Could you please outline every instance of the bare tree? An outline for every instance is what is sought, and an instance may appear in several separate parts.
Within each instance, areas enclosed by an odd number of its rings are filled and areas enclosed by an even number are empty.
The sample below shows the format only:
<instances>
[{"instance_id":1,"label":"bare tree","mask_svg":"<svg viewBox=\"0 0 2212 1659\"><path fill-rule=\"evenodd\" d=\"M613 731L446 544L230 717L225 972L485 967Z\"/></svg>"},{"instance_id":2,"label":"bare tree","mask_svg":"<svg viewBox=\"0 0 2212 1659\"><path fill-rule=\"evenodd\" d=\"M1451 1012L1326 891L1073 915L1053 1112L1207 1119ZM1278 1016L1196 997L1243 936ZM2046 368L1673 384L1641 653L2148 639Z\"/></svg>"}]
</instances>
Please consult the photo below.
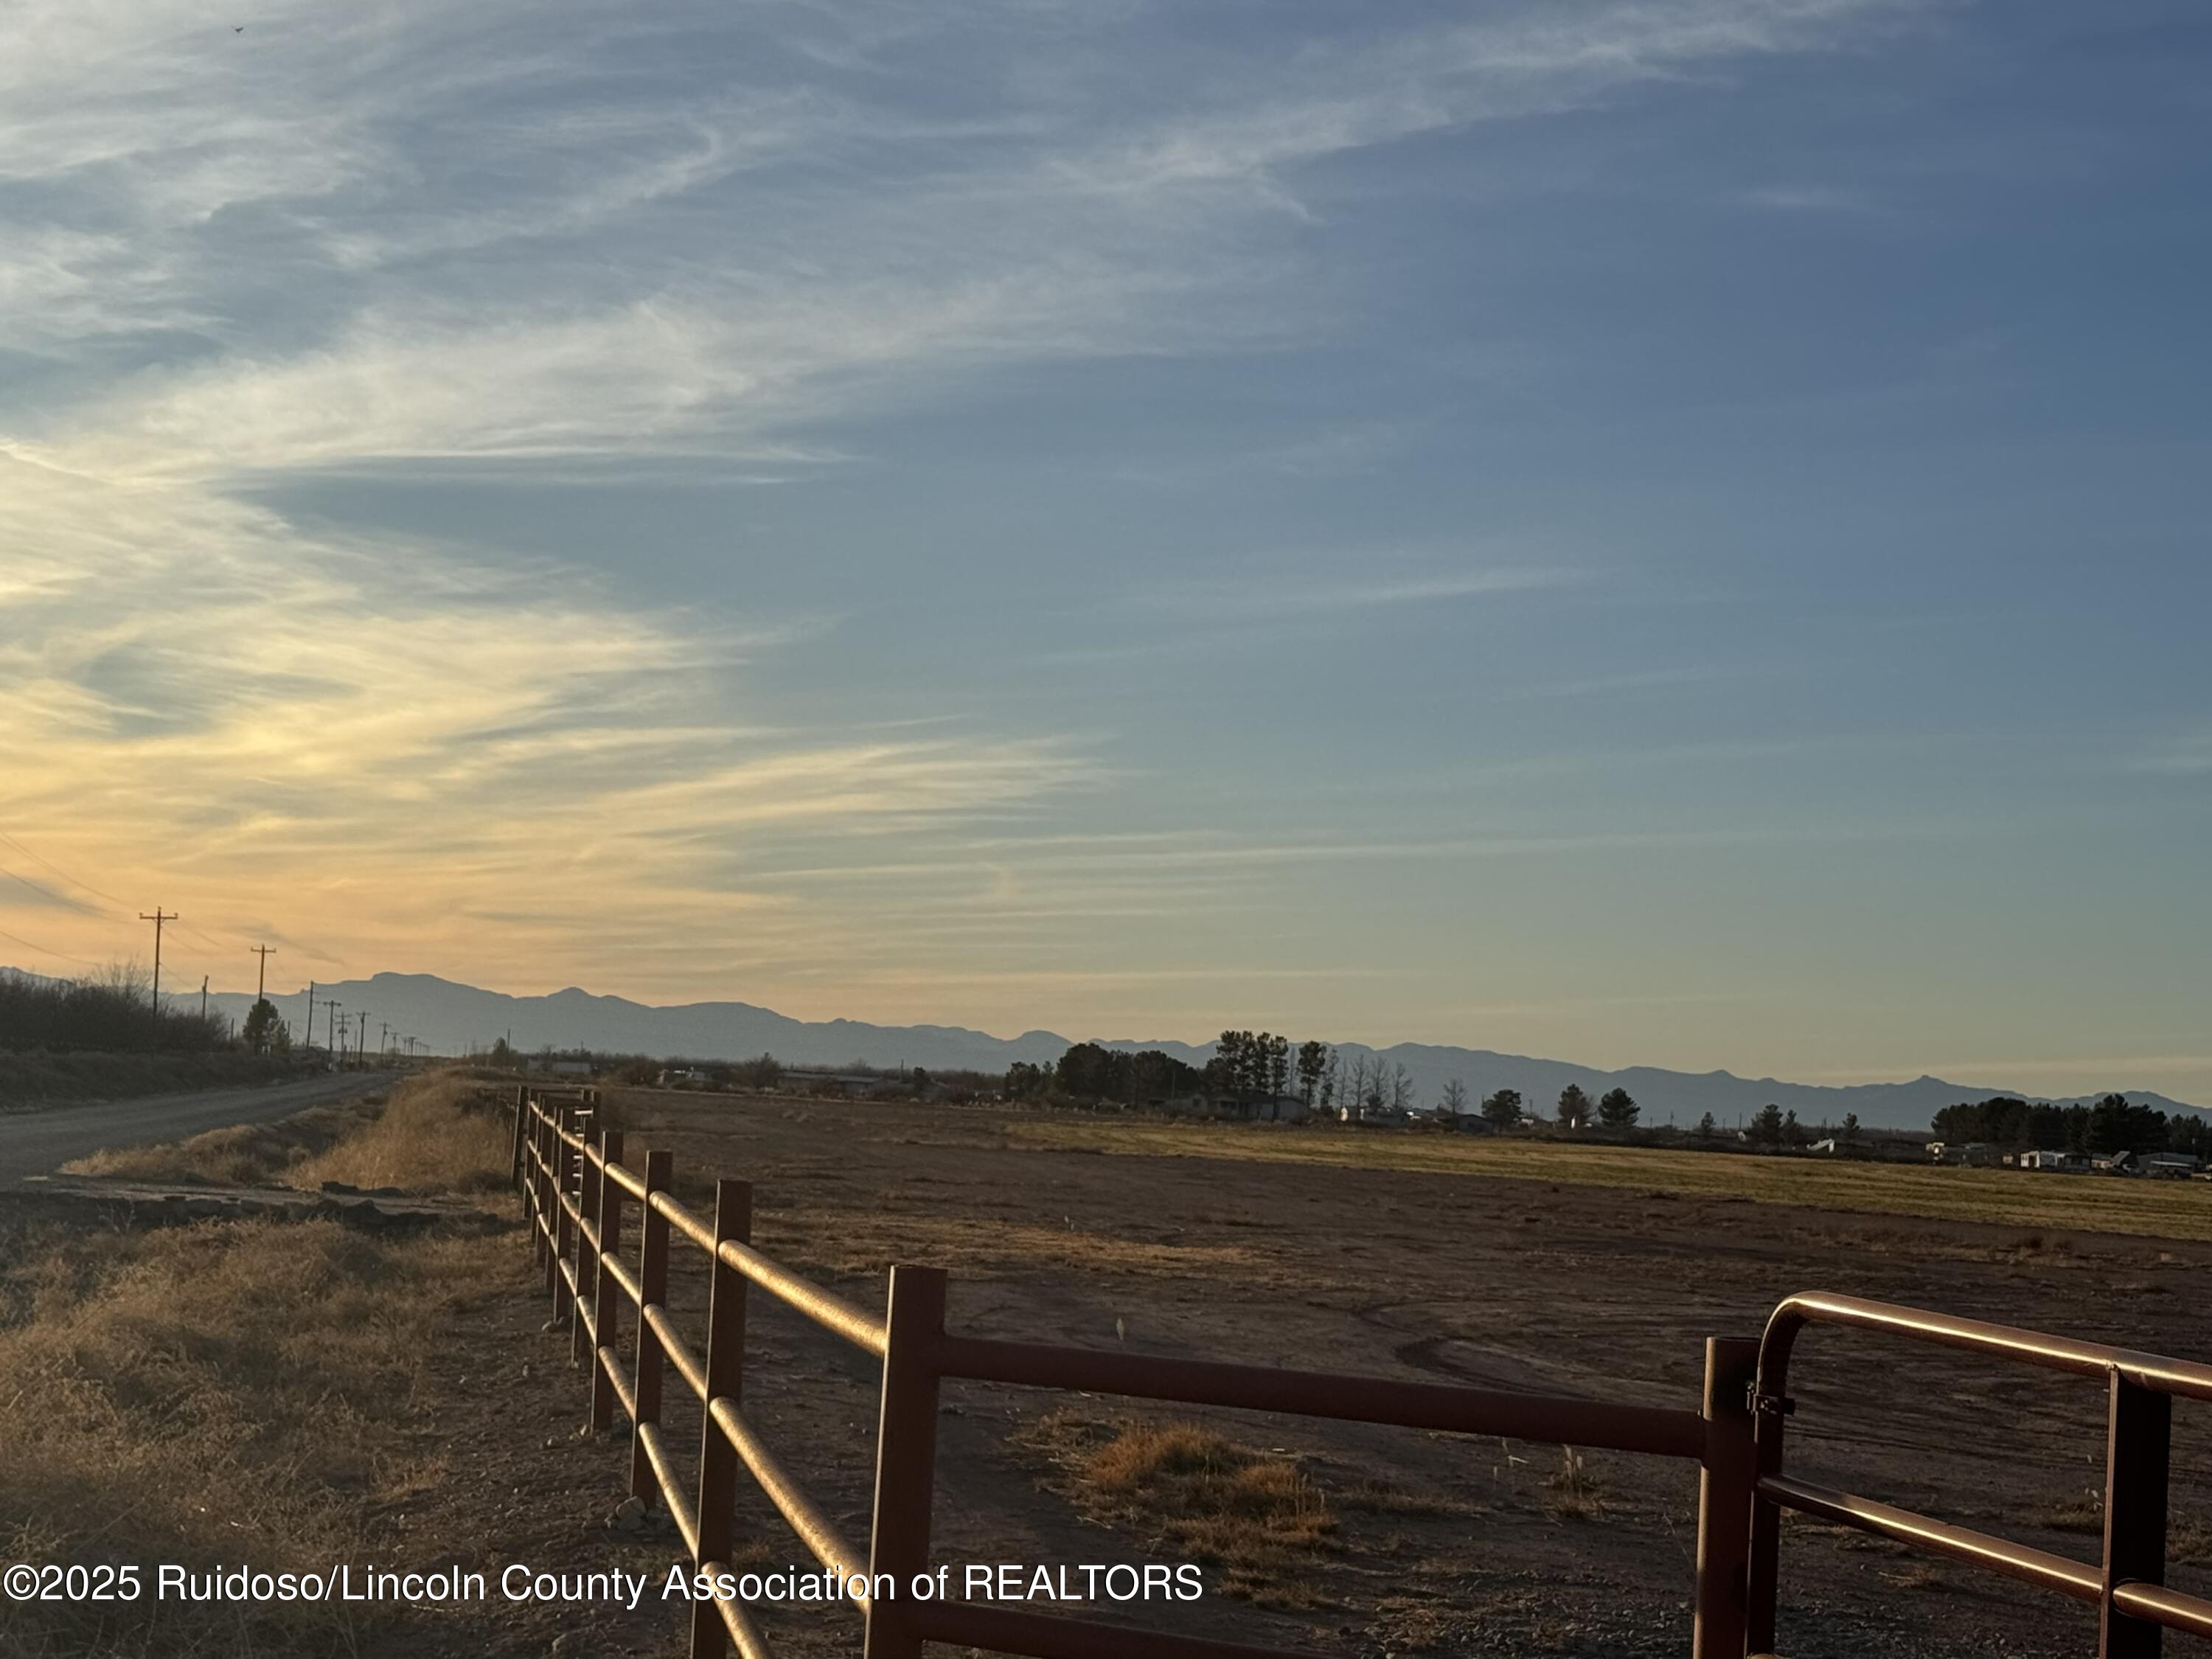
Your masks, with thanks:
<instances>
[{"instance_id":1,"label":"bare tree","mask_svg":"<svg viewBox=\"0 0 2212 1659\"><path fill-rule=\"evenodd\" d=\"M1439 1103L1439 1109L1455 1119L1464 1115L1468 1111L1468 1093L1462 1079L1455 1076L1445 1084Z\"/></svg>"}]
</instances>

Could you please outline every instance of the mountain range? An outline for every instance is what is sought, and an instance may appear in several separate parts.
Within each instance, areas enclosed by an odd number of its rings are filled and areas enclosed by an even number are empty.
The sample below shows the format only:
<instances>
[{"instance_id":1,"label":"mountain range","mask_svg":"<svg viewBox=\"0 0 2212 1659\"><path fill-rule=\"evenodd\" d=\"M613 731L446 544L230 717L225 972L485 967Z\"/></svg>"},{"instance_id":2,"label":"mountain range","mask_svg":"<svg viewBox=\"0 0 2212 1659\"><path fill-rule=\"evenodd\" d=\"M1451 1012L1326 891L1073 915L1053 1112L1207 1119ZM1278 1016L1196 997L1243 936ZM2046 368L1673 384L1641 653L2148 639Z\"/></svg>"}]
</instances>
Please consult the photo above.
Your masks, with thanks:
<instances>
[{"instance_id":1,"label":"mountain range","mask_svg":"<svg viewBox=\"0 0 2212 1659\"><path fill-rule=\"evenodd\" d=\"M542 996L512 996L428 975L386 974L317 988L316 1034L325 1033L326 1000L334 996L348 1015L367 1010L374 1048L383 1023L448 1054L485 1047L503 1036L524 1053L550 1047L702 1060L745 1059L767 1053L793 1065L899 1066L999 1072L1017 1060L1040 1064L1060 1058L1071 1039L1036 1030L1008 1039L954 1025L884 1026L844 1019L805 1023L753 1005L730 1000L659 1007L572 988ZM1708 1111L1723 1125L1735 1125L1771 1101L1809 1125L1839 1122L1850 1113L1869 1127L1924 1128L1943 1105L2005 1093L2069 1104L2108 1092L2063 1097L1923 1076L1908 1081L1832 1086L1739 1077L1726 1071L1692 1073L1646 1066L1607 1071L1564 1061L1449 1046L1403 1043L1377 1049L1351 1042L1337 1045L1346 1060L1365 1054L1407 1066L1422 1103L1434 1103L1449 1080L1458 1078L1475 1100L1504 1086L1517 1089L1534 1109L1547 1110L1568 1083L1579 1084L1593 1098L1619 1085L1642 1105L1645 1123L1692 1123ZM1212 1044L1115 1039L1105 1046L1125 1049L1156 1048L1196 1066L1211 1058ZM2202 1109L2113 1079L2111 1087L2166 1112ZM295 1033L304 1028L306 994L271 997ZM252 1000L240 994L216 994L210 1006L241 1022Z\"/></svg>"}]
</instances>

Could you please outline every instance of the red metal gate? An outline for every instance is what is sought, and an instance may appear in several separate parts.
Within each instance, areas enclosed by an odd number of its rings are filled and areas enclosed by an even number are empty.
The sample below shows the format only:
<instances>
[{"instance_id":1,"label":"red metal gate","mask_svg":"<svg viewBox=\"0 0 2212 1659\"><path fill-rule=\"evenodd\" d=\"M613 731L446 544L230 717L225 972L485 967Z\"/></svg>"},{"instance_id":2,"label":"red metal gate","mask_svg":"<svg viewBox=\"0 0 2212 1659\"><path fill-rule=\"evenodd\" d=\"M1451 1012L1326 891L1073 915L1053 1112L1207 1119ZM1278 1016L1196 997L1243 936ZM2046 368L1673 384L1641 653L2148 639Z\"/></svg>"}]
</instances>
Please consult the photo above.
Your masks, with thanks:
<instances>
[{"instance_id":1,"label":"red metal gate","mask_svg":"<svg viewBox=\"0 0 2212 1659\"><path fill-rule=\"evenodd\" d=\"M2212 1366L1844 1296L1803 1293L1784 1301L1771 1316L1761 1342L1754 1407L1759 1465L1750 1561L1749 1639L1754 1653L1771 1650L1776 1635L1781 1510L1794 1510L2038 1585L2100 1608L2100 1653L2106 1659L2155 1659L2164 1628L2212 1638L2212 1602L2165 1588L2171 1401L2177 1396L2212 1401ZM2108 1405L2104 1546L2101 1563L2083 1563L1828 1487L1790 1479L1783 1473L1784 1425L1795 1407L1787 1393L1790 1360L1798 1334L1815 1322L1875 1331L2098 1379L2106 1385Z\"/></svg>"}]
</instances>

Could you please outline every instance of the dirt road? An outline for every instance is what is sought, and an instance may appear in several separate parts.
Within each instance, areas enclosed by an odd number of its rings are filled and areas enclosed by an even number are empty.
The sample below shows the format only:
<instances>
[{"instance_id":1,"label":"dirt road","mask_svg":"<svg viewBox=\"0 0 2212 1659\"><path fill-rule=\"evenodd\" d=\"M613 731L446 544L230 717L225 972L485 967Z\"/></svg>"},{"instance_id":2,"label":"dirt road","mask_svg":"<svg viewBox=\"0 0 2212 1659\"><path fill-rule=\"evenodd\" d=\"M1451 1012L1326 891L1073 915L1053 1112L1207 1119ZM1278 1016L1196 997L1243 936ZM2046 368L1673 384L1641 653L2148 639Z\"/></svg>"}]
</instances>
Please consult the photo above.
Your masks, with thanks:
<instances>
[{"instance_id":1,"label":"dirt road","mask_svg":"<svg viewBox=\"0 0 2212 1659\"><path fill-rule=\"evenodd\" d=\"M27 1176L52 1172L64 1163L99 1150L178 1139L225 1125L273 1120L312 1106L348 1099L387 1085L397 1073L381 1071L315 1077L270 1085L218 1090L74 1105L0 1115L0 1189L15 1185Z\"/></svg>"}]
</instances>

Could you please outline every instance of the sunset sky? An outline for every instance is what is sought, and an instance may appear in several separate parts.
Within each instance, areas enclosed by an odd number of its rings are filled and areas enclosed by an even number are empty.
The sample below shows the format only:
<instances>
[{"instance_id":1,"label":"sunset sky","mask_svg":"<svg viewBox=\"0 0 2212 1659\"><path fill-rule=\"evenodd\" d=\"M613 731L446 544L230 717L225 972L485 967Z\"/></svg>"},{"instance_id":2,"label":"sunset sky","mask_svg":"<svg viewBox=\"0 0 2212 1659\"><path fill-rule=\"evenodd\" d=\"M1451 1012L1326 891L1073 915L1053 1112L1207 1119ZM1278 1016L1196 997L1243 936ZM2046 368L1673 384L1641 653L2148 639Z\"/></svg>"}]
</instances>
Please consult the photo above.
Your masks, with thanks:
<instances>
[{"instance_id":1,"label":"sunset sky","mask_svg":"<svg viewBox=\"0 0 2212 1659\"><path fill-rule=\"evenodd\" d=\"M2206 945L2212 939L2211 12L2200 1L1959 4L1893 0L1392 5L1224 0L553 6L33 0L0 11L0 963L62 974L150 951L140 910L173 909L167 982L250 989L260 941L276 985L412 970L525 994L573 984L657 1002L738 997L796 1015L1197 1040L1226 1024L1841 1082L1931 1073L2061 1092L2134 1085L2212 1103Z\"/></svg>"}]
</instances>

